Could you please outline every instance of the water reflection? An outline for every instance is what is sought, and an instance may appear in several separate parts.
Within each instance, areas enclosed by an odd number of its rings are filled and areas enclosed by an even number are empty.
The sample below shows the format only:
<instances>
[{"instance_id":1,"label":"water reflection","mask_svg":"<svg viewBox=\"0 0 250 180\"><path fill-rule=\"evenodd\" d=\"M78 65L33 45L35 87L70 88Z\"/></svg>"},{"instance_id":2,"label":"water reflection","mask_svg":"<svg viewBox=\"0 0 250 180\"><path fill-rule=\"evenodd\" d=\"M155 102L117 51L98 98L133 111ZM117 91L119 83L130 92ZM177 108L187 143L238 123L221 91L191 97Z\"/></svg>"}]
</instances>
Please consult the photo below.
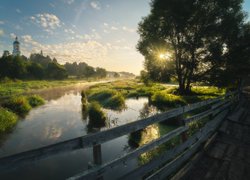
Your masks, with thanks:
<instances>
[{"instance_id":1,"label":"water reflection","mask_svg":"<svg viewBox=\"0 0 250 180\"><path fill-rule=\"evenodd\" d=\"M89 119L82 107L80 91L82 90L81 88L67 91L62 90L55 92L43 92L46 99L47 100L45 105L35 108L23 119L19 121L15 129L9 134L4 137L0 149L0 157L1 157L37 148L58 142L85 135L94 132L88 129L87 126ZM64 154L56 155L44 160L38 161L34 164L30 164L18 169L7 172L0 172L0 179L18 179L18 177L22 177L24 179L32 179L32 177L39 177L36 179L65 179L88 168L88 164L92 159L92 149L82 149ZM147 105L148 101L148 98L141 98L137 99L126 99L126 106L127 108L120 111L113 111L109 109L103 109L108 118L106 127L98 129L94 129L94 131L101 131L134 121L151 115L158 112L151 106ZM131 150L131 148L128 143L128 134L103 144L102 146L103 162L106 162L118 157ZM136 158L128 163L126 167L122 166L115 169L115 175L111 173L106 175L108 179L114 179L118 177L138 165ZM52 169L54 173L49 173Z\"/></svg>"}]
</instances>

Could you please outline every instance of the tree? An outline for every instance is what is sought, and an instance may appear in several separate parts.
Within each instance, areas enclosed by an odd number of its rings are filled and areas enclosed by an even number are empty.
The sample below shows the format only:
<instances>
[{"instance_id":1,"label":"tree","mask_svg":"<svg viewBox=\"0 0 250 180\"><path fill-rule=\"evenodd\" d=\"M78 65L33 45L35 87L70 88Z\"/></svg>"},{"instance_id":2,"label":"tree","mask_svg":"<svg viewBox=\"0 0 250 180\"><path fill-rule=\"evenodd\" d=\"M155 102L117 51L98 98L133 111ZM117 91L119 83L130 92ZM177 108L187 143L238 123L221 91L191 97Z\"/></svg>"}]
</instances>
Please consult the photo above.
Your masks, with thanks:
<instances>
[{"instance_id":1,"label":"tree","mask_svg":"<svg viewBox=\"0 0 250 180\"><path fill-rule=\"evenodd\" d=\"M107 72L104 68L100 68L98 67L97 66L96 71L95 73L97 77L103 78L107 76Z\"/></svg>"},{"instance_id":2,"label":"tree","mask_svg":"<svg viewBox=\"0 0 250 180\"><path fill-rule=\"evenodd\" d=\"M43 79L45 76L45 70L42 65L41 65L37 63L30 63L27 68L27 70L29 73L30 78L39 79Z\"/></svg>"},{"instance_id":3,"label":"tree","mask_svg":"<svg viewBox=\"0 0 250 180\"><path fill-rule=\"evenodd\" d=\"M66 69L61 65L57 63L52 62L48 64L47 71L46 70L47 74L47 77L50 79L59 79L59 80L67 78L68 75Z\"/></svg>"},{"instance_id":4,"label":"tree","mask_svg":"<svg viewBox=\"0 0 250 180\"><path fill-rule=\"evenodd\" d=\"M161 54L172 54L168 59L169 61L173 61L175 70L174 74L179 84L179 94L188 94L191 90L191 83L196 81L201 80L205 77L210 77L212 72L223 69L225 65L225 51L232 40L242 23L244 18L244 14L241 8L242 0L232 0L216 1L206 0L202 1L192 0L153 0L151 3L151 13L139 23L139 29L140 39L137 48L144 55L146 64L154 64L153 60ZM148 73L153 66L149 65L145 67Z\"/></svg>"}]
</instances>

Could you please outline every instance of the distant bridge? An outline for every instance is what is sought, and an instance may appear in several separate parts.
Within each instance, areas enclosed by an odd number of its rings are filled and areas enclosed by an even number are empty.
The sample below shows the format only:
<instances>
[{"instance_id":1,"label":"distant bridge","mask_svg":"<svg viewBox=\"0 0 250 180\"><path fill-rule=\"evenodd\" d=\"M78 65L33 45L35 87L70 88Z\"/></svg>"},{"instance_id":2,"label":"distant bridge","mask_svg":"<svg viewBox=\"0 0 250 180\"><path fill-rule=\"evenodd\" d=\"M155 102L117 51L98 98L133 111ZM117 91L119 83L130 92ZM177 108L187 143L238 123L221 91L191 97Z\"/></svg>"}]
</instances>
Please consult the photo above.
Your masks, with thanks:
<instances>
[{"instance_id":1,"label":"distant bridge","mask_svg":"<svg viewBox=\"0 0 250 180\"><path fill-rule=\"evenodd\" d=\"M177 136L181 136L181 142L164 153L156 157L149 162L136 168L127 174L123 175L118 179L167 179L171 178L176 179L193 179L195 176L197 180L205 178L204 174L210 171L217 171L214 165L222 170L218 177L223 176L223 169L229 166L220 162L228 162L226 158L224 150L229 146L222 144L227 142L233 144L240 144L246 141L249 149L250 137L250 120L246 108L248 106L247 101L240 101L240 93L237 91L229 93L224 96L180 107L163 113L100 132L72 139L62 142L32 150L9 156L0 159L0 171L2 170L20 166L27 163L32 162L60 153L72 151L77 149L93 147L93 164L91 168L68 178L71 179L103 179L105 173L112 172L113 168L119 165L124 164L130 160L136 158L140 155L159 146ZM102 163L102 159L101 144L124 135L134 132L156 123L169 121L174 118L179 122L179 127L155 140L106 163ZM188 123L195 121L199 121L205 118L209 118L208 122L194 134L188 137L189 128ZM191 113L198 110L199 113L189 117L185 115ZM204 154L208 153L211 158L206 161ZM202 158L204 160L203 167L201 162L196 160ZM212 159L218 160L220 163L214 164ZM213 178L218 176L211 175L207 175L208 178ZM205 162L209 162L211 166L207 167ZM213 143L213 147L209 146Z\"/></svg>"}]
</instances>

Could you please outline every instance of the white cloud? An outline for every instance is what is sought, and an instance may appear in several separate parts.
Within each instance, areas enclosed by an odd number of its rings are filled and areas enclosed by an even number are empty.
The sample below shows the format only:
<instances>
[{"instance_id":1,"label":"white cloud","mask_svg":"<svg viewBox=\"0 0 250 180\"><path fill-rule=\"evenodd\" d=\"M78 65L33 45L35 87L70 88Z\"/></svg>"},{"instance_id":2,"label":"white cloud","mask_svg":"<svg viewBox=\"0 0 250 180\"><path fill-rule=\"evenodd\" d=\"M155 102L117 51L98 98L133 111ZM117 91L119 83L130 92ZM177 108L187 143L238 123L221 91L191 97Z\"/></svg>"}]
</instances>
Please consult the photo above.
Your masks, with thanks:
<instances>
[{"instance_id":1,"label":"white cloud","mask_svg":"<svg viewBox=\"0 0 250 180\"><path fill-rule=\"evenodd\" d=\"M75 33L72 29L64 29L64 32L72 34L76 34Z\"/></svg>"},{"instance_id":2,"label":"white cloud","mask_svg":"<svg viewBox=\"0 0 250 180\"><path fill-rule=\"evenodd\" d=\"M4 30L2 29L0 29L0 36L3 36L4 34Z\"/></svg>"},{"instance_id":3,"label":"white cloud","mask_svg":"<svg viewBox=\"0 0 250 180\"><path fill-rule=\"evenodd\" d=\"M112 25L111 30L118 30L118 28L114 26L113 27Z\"/></svg>"},{"instance_id":4,"label":"white cloud","mask_svg":"<svg viewBox=\"0 0 250 180\"><path fill-rule=\"evenodd\" d=\"M136 30L135 29L129 28L125 26L123 26L122 29L127 32L134 33L132 32L136 32Z\"/></svg>"},{"instance_id":5,"label":"white cloud","mask_svg":"<svg viewBox=\"0 0 250 180\"><path fill-rule=\"evenodd\" d=\"M10 36L13 40L14 39L16 38L16 34L12 33L11 32Z\"/></svg>"},{"instance_id":6,"label":"white cloud","mask_svg":"<svg viewBox=\"0 0 250 180\"><path fill-rule=\"evenodd\" d=\"M0 20L0 25L6 24L5 23L5 22Z\"/></svg>"},{"instance_id":7,"label":"white cloud","mask_svg":"<svg viewBox=\"0 0 250 180\"><path fill-rule=\"evenodd\" d=\"M100 10L101 9L101 5L100 2L96 1L92 1L91 3L90 1L90 5L93 9Z\"/></svg>"},{"instance_id":8,"label":"white cloud","mask_svg":"<svg viewBox=\"0 0 250 180\"><path fill-rule=\"evenodd\" d=\"M51 3L49 3L50 6L54 8L55 6L55 4Z\"/></svg>"},{"instance_id":9,"label":"white cloud","mask_svg":"<svg viewBox=\"0 0 250 180\"><path fill-rule=\"evenodd\" d=\"M107 47L103 44L93 40L90 40L86 42L75 42L69 43L47 44L42 44L36 41L29 35L24 35L23 37L22 35L23 45L24 49L22 50L25 52L29 52L31 49L31 52L40 52L42 49L45 54L46 54L52 57L54 57L61 63L78 61L84 61L91 60L92 59L96 61L105 59L105 58L107 54Z\"/></svg>"},{"instance_id":10,"label":"white cloud","mask_svg":"<svg viewBox=\"0 0 250 180\"><path fill-rule=\"evenodd\" d=\"M17 8L16 11L18 13L22 13L20 9Z\"/></svg>"},{"instance_id":11,"label":"white cloud","mask_svg":"<svg viewBox=\"0 0 250 180\"><path fill-rule=\"evenodd\" d=\"M36 14L35 16L31 16L30 18L32 22L38 25L43 28L44 28L44 30L48 32L52 32L52 30L57 29L55 28L61 27L61 22L60 20L56 15L47 13L42 13L44 14Z\"/></svg>"},{"instance_id":12,"label":"white cloud","mask_svg":"<svg viewBox=\"0 0 250 180\"><path fill-rule=\"evenodd\" d=\"M20 25L16 25L13 27L17 30L22 30L23 29Z\"/></svg>"},{"instance_id":13,"label":"white cloud","mask_svg":"<svg viewBox=\"0 0 250 180\"><path fill-rule=\"evenodd\" d=\"M74 0L66 0L67 5L68 4L70 4L74 3Z\"/></svg>"}]
</instances>

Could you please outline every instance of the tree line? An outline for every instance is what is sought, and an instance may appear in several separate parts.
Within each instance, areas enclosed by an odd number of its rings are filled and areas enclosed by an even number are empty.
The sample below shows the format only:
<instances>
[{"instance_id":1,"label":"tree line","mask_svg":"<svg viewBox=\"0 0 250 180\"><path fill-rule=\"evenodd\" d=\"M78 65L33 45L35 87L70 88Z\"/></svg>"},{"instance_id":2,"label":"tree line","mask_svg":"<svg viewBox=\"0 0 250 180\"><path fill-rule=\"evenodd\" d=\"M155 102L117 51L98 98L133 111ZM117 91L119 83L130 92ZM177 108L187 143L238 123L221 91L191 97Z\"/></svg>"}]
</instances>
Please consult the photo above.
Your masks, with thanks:
<instances>
[{"instance_id":1,"label":"tree line","mask_svg":"<svg viewBox=\"0 0 250 180\"><path fill-rule=\"evenodd\" d=\"M67 63L64 65L59 64L55 58L50 58L49 56L45 56L41 53L31 54L29 58L22 56L11 56L13 55L5 56L0 57L0 79L7 77L13 79L40 79L38 80L47 79L52 79L59 80L68 78L70 76L75 76L79 78L99 77L98 78L106 77L107 73L106 69L100 68L95 68L83 62L79 63L73 62L75 63Z\"/></svg>"},{"instance_id":2,"label":"tree line","mask_svg":"<svg viewBox=\"0 0 250 180\"><path fill-rule=\"evenodd\" d=\"M242 9L243 0L222 0L224 1L210 0L199 1L197 0L151 0L151 10L149 15L143 18L139 25L138 30L140 37L137 47L139 51L145 58L144 69L141 73L142 78L147 81L168 81L172 78L176 80L179 84L179 94L187 94L191 93L191 87L193 83L199 82L219 86L231 86L237 83L243 77L247 75L250 68L250 25L246 18L247 14Z\"/></svg>"}]
</instances>

